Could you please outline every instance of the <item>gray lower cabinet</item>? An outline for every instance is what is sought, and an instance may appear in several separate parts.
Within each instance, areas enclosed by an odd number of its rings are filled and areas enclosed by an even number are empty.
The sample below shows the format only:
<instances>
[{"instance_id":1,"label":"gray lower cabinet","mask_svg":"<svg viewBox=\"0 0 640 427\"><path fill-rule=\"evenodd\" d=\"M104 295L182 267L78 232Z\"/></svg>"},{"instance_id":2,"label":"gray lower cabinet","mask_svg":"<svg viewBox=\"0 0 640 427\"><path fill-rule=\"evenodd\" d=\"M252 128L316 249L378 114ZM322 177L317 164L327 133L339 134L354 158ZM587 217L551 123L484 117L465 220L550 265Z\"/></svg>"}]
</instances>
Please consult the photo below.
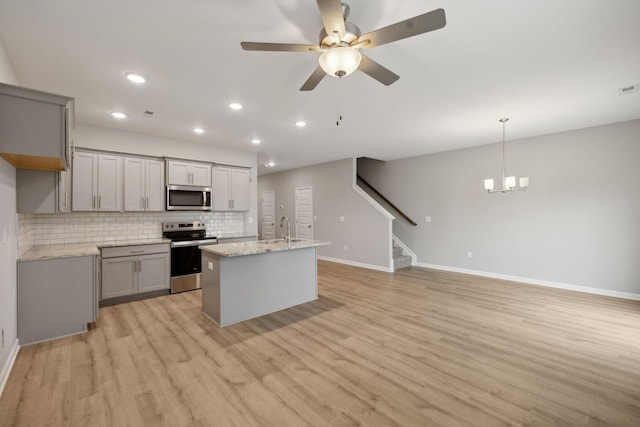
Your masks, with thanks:
<instances>
[{"instance_id":1,"label":"gray lower cabinet","mask_svg":"<svg viewBox=\"0 0 640 427\"><path fill-rule=\"evenodd\" d=\"M169 293L170 287L170 248L168 243L158 244L126 246L103 248L101 252L102 256L101 281L101 305L107 305L137 299L143 297Z\"/></svg>"},{"instance_id":2,"label":"gray lower cabinet","mask_svg":"<svg viewBox=\"0 0 640 427\"><path fill-rule=\"evenodd\" d=\"M18 261L17 268L18 290L17 294L18 304L18 336L21 346L87 331L87 324L97 320L98 310L96 256L85 256L27 261Z\"/></svg>"}]
</instances>

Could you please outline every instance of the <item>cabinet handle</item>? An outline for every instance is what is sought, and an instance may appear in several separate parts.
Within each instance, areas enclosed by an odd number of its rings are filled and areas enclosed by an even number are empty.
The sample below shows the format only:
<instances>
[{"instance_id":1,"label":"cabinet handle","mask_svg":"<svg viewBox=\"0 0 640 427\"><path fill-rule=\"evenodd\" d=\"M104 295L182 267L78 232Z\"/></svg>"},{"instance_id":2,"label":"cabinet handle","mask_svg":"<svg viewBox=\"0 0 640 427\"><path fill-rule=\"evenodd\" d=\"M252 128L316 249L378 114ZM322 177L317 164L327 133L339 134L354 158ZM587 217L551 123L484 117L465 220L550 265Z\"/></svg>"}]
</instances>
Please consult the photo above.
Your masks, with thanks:
<instances>
[{"instance_id":1,"label":"cabinet handle","mask_svg":"<svg viewBox=\"0 0 640 427\"><path fill-rule=\"evenodd\" d=\"M92 207L95 208L96 208L96 197L95 195L93 196Z\"/></svg>"},{"instance_id":2,"label":"cabinet handle","mask_svg":"<svg viewBox=\"0 0 640 427\"><path fill-rule=\"evenodd\" d=\"M146 199L146 207L148 210L149 206L149 199L148 197L144 198Z\"/></svg>"},{"instance_id":3,"label":"cabinet handle","mask_svg":"<svg viewBox=\"0 0 640 427\"><path fill-rule=\"evenodd\" d=\"M141 197L141 208L144 209L145 207L145 197Z\"/></svg>"},{"instance_id":4,"label":"cabinet handle","mask_svg":"<svg viewBox=\"0 0 640 427\"><path fill-rule=\"evenodd\" d=\"M142 270L141 260L136 261L138 262L138 272L141 272Z\"/></svg>"},{"instance_id":5,"label":"cabinet handle","mask_svg":"<svg viewBox=\"0 0 640 427\"><path fill-rule=\"evenodd\" d=\"M101 195L99 195L98 198L98 209L102 208L101 207Z\"/></svg>"},{"instance_id":6,"label":"cabinet handle","mask_svg":"<svg viewBox=\"0 0 640 427\"><path fill-rule=\"evenodd\" d=\"M68 201L68 193L69 192L65 191L64 196L64 206L67 207Z\"/></svg>"}]
</instances>

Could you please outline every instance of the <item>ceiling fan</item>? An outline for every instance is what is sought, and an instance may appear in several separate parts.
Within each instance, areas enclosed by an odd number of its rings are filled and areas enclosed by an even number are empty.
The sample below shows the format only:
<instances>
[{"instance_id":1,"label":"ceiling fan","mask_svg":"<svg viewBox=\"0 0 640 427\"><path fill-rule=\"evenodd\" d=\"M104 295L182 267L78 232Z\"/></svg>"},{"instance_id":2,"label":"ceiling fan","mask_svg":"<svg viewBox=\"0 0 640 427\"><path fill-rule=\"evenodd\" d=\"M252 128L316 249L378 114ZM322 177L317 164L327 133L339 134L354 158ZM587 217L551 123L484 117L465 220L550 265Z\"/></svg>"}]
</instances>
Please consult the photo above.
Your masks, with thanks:
<instances>
[{"instance_id":1,"label":"ceiling fan","mask_svg":"<svg viewBox=\"0 0 640 427\"><path fill-rule=\"evenodd\" d=\"M304 91L309 91L314 89L326 74L341 77L347 76L357 69L361 71L385 85L389 85L398 80L399 76L358 51L362 48L371 48L406 38L443 28L446 24L445 13L443 9L437 9L362 35L360 29L354 24L346 20L349 14L349 6L339 0L316 0L324 26L320 33L318 45L251 42L241 42L242 49L250 51L311 52L321 53L318 66L299 90Z\"/></svg>"}]
</instances>

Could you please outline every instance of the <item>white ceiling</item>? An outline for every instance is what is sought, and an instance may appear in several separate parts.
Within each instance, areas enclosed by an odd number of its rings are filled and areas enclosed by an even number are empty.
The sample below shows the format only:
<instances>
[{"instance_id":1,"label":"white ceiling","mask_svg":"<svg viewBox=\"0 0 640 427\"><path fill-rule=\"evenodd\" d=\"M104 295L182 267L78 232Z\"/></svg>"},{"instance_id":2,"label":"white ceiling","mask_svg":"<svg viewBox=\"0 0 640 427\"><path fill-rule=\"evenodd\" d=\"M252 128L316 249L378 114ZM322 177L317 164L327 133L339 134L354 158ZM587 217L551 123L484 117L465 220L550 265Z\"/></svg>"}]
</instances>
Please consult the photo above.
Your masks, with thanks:
<instances>
[{"instance_id":1,"label":"white ceiling","mask_svg":"<svg viewBox=\"0 0 640 427\"><path fill-rule=\"evenodd\" d=\"M341 80L327 76L312 93L298 90L316 67L318 53L243 52L239 41L316 43L322 23L314 0L0 0L0 38L22 86L76 97L76 122L237 149L258 151L259 174L355 156L388 160L501 141L500 117L510 117L506 138L514 139L640 118L640 93L620 96L617 88L640 83L640 0L448 0L350 0L350 20L365 33L440 7L446 10L447 24L443 29L365 51L368 56L401 76L399 81L387 88L359 71ZM132 70L150 78L144 86L135 86L122 76ZM115 110L125 111L130 118L117 122L108 113ZM233 100L244 104L242 111L231 111L226 105ZM196 136L190 129L201 125L207 133ZM309 124L302 130L293 124L301 118ZM264 141L256 147L249 142L254 136ZM343 121L335 126L340 103ZM277 166L267 169L262 165L272 159ZM145 117L144 110L153 110L153 117Z\"/></svg>"}]
</instances>

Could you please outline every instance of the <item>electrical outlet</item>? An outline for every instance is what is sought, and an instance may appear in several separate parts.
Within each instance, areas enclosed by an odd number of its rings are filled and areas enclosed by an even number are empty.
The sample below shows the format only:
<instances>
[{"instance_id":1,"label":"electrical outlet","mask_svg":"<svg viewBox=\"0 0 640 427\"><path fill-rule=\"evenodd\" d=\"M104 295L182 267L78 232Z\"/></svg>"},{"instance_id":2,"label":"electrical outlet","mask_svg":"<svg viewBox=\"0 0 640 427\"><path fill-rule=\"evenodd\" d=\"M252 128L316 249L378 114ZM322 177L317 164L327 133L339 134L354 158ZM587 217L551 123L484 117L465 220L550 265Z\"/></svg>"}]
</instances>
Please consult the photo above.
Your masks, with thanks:
<instances>
[{"instance_id":1,"label":"electrical outlet","mask_svg":"<svg viewBox=\"0 0 640 427\"><path fill-rule=\"evenodd\" d=\"M431 217L429 216L425 216L425 221L426 223L430 223L431 221Z\"/></svg>"},{"instance_id":2,"label":"electrical outlet","mask_svg":"<svg viewBox=\"0 0 640 427\"><path fill-rule=\"evenodd\" d=\"M348 246L346 245L344 245L344 251L348 251Z\"/></svg>"},{"instance_id":3,"label":"electrical outlet","mask_svg":"<svg viewBox=\"0 0 640 427\"><path fill-rule=\"evenodd\" d=\"M209 270L213 270L214 269L213 262L209 261L207 262L207 266Z\"/></svg>"},{"instance_id":4,"label":"electrical outlet","mask_svg":"<svg viewBox=\"0 0 640 427\"><path fill-rule=\"evenodd\" d=\"M345 221L344 216L340 216L339 219L340 222L344 222Z\"/></svg>"},{"instance_id":5,"label":"electrical outlet","mask_svg":"<svg viewBox=\"0 0 640 427\"><path fill-rule=\"evenodd\" d=\"M253 219L252 217L248 217L248 224L252 224L253 223Z\"/></svg>"},{"instance_id":6,"label":"electrical outlet","mask_svg":"<svg viewBox=\"0 0 640 427\"><path fill-rule=\"evenodd\" d=\"M466 254L466 258L468 259L472 259L472 251L467 251Z\"/></svg>"}]
</instances>

